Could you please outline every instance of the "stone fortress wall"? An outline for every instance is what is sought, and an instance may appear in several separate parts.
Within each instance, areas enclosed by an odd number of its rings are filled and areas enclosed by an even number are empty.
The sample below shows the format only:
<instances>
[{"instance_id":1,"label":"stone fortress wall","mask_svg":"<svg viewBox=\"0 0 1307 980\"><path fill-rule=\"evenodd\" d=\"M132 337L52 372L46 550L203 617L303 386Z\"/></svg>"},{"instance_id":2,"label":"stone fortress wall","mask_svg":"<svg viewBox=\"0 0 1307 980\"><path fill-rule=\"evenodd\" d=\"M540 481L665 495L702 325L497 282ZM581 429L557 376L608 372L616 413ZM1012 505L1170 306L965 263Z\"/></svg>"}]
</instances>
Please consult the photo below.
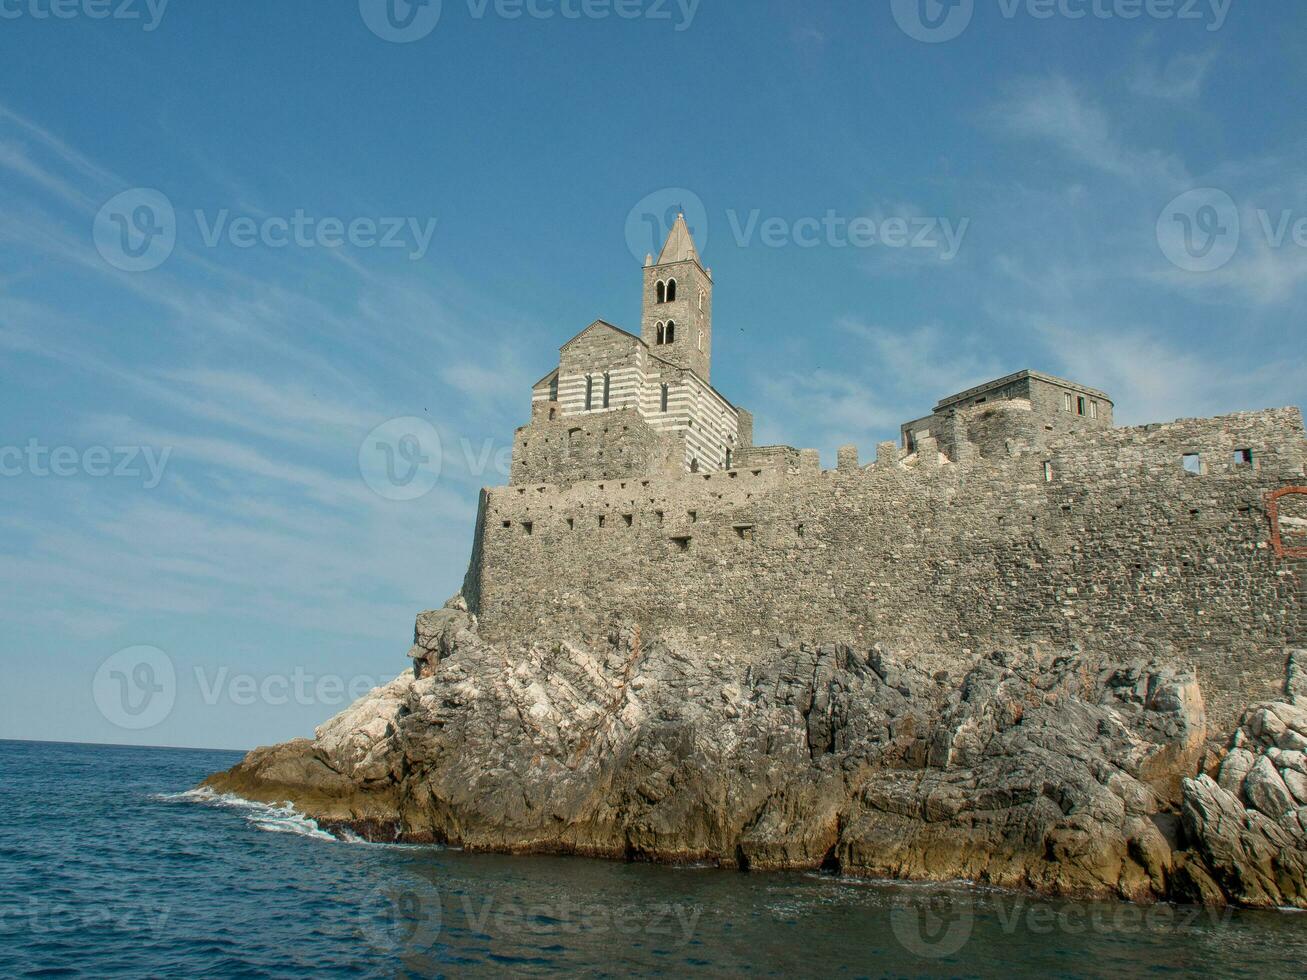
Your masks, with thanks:
<instances>
[{"instance_id":1,"label":"stone fortress wall","mask_svg":"<svg viewBox=\"0 0 1307 980\"><path fill-rule=\"evenodd\" d=\"M837 470L822 470L814 452L775 447L747 452L745 466L714 473L663 472L562 485L526 484L484 490L465 595L488 637L510 640L548 628L582 636L603 630L612 613L625 614L652 631L672 631L713 645L846 641L865 648L880 642L898 651L972 654L1029 648L1169 656L1198 665L1214 716L1227 725L1247 701L1276 693L1284 675L1285 648L1307 641L1303 588L1307 533L1307 495L1289 494L1279 499L1280 552L1274 548L1269 495L1307 484L1307 444L1300 410L1284 409L1121 429L1104 426L1060 431L1025 398L955 408L939 425L950 451L935 436L921 436L915 451L886 442L867 466L846 446Z\"/></svg>"},{"instance_id":2,"label":"stone fortress wall","mask_svg":"<svg viewBox=\"0 0 1307 980\"><path fill-rule=\"evenodd\" d=\"M532 420L516 434L510 486L484 490L464 596L490 639L527 640L541 632L592 637L618 613L650 630L680 633L704 651L739 644L846 643L965 658L1005 649L1161 655L1197 665L1216 716L1228 727L1248 701L1279 693L1288 647L1307 645L1302 589L1307 577L1307 442L1300 410L1284 409L1114 429L1114 404L1105 392L1035 371L1018 372L942 399L929 416L902 425L901 444L882 443L872 464L860 464L856 447L841 448L836 470L822 470L816 450L753 445L753 418L710 385L712 282L682 215L657 260L649 255L643 273L641 337L599 320L562 346L558 368L532 387Z\"/></svg>"}]
</instances>

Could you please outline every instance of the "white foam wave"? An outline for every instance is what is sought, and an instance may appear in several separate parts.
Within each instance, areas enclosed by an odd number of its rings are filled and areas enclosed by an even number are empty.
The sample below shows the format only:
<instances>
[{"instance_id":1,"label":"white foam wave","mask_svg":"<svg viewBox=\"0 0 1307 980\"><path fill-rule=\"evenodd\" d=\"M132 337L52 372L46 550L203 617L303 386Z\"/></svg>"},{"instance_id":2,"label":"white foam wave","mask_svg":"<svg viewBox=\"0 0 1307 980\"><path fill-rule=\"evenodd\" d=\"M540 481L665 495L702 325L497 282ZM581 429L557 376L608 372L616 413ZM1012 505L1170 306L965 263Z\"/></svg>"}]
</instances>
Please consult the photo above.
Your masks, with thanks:
<instances>
[{"instance_id":1,"label":"white foam wave","mask_svg":"<svg viewBox=\"0 0 1307 980\"><path fill-rule=\"evenodd\" d=\"M206 786L170 794L154 794L149 798L156 802L175 804L195 804L241 811L248 824L263 832L292 834L337 843L389 848L425 848L446 849L437 845L383 843L368 841L348 828L342 828L337 832L330 832L321 828L317 822L301 813L292 804L273 805L252 801L230 793L218 793Z\"/></svg>"},{"instance_id":2,"label":"white foam wave","mask_svg":"<svg viewBox=\"0 0 1307 980\"><path fill-rule=\"evenodd\" d=\"M150 798L157 802L197 804L241 811L247 823L260 830L275 833L288 833L320 840L349 843L367 843L350 831L339 837L322 829L316 821L302 814L290 804L274 805L251 801L232 794L220 794L207 787L193 789L173 794L156 794Z\"/></svg>"}]
</instances>

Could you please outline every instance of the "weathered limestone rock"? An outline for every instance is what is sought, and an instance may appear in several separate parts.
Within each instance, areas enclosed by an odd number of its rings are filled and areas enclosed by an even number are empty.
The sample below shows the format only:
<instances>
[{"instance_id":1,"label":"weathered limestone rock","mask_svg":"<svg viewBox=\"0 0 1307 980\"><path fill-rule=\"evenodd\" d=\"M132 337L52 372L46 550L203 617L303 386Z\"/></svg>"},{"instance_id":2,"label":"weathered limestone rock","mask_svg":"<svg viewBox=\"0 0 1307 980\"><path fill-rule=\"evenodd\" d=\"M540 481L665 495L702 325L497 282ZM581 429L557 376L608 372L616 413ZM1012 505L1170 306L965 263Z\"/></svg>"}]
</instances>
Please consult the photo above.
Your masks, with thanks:
<instances>
[{"instance_id":1,"label":"weathered limestone rock","mask_svg":"<svg viewBox=\"0 0 1307 980\"><path fill-rule=\"evenodd\" d=\"M255 799L292 802L328 827L348 827L372 839L447 842L471 849L563 853L667 861L706 860L755 870L836 866L846 873L934 880L963 878L1054 894L1306 906L1300 802L1303 754L1275 744L1307 720L1293 704L1260 705L1249 713L1217 781L1189 778L1209 737L1201 694L1191 673L1146 661L1107 663L1077 655L1002 654L901 658L881 646L864 652L839 643L816 647L772 637L745 654L673 636L647 636L630 622L614 621L605 635L534 642L511 649L484 640L473 616L454 606L418 617L413 671L374 691L320 728L315 738L257 751L207 785ZM1177 852L1176 813L1182 816L1186 850Z\"/></svg>"},{"instance_id":2,"label":"weathered limestone rock","mask_svg":"<svg viewBox=\"0 0 1307 980\"><path fill-rule=\"evenodd\" d=\"M1231 901L1253 907L1307 907L1307 832L1302 819L1307 810L1298 794L1307 790L1302 752L1279 747L1307 728L1307 711L1296 701L1258 705L1249 710L1230 742L1234 746L1222 764L1218 782L1205 775L1184 781L1182 813L1184 829L1192 848L1187 862L1202 867Z\"/></svg>"}]
</instances>

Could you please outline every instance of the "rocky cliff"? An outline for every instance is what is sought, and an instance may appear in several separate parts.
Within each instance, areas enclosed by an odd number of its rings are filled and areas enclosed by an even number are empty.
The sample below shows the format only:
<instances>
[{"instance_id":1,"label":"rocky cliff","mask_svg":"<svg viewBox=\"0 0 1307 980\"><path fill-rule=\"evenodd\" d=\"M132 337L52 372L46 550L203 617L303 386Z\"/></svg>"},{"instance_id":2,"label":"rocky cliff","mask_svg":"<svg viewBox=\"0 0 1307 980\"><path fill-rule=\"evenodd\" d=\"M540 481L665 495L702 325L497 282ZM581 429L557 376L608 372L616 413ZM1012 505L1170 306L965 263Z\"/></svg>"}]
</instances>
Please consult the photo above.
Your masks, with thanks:
<instances>
[{"instance_id":1,"label":"rocky cliff","mask_svg":"<svg viewBox=\"0 0 1307 980\"><path fill-rule=\"evenodd\" d=\"M541 639L511 647L481 638L474 617L458 601L418 618L412 669L318 729L316 738L258 750L206 785L253 799L291 802L328 828L349 828L372 839L436 842L483 850L569 853L637 860L710 862L753 870L836 868L847 874L934 880L967 879L1055 894L1307 908L1307 707L1288 683L1283 701L1250 708L1227 748L1212 741L1196 676L1155 662L1112 662L1079 654L992 653L960 663L957 656L899 658L881 647L809 646L778 637L747 650L712 649L679 636L646 634L624 620L586 642Z\"/></svg>"}]
</instances>

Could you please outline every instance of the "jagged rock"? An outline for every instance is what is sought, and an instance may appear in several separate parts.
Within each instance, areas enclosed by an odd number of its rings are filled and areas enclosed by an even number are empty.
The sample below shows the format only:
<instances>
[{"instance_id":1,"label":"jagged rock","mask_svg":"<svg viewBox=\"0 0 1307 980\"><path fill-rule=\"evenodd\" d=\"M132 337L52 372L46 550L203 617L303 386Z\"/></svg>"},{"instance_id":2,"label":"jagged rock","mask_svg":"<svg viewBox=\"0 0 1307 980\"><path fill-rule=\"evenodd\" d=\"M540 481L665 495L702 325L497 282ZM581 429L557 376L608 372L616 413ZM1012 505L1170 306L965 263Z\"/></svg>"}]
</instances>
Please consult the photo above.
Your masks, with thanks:
<instances>
[{"instance_id":1,"label":"jagged rock","mask_svg":"<svg viewBox=\"0 0 1307 980\"><path fill-rule=\"evenodd\" d=\"M1217 781L1220 786L1228 792L1236 794L1241 793L1244 782L1256 762L1256 757L1246 749L1236 747L1232 749L1221 764Z\"/></svg>"},{"instance_id":2,"label":"jagged rock","mask_svg":"<svg viewBox=\"0 0 1307 980\"><path fill-rule=\"evenodd\" d=\"M1291 906L1307 908L1307 864L1306 841L1292 834L1255 809L1251 810L1209 778L1203 775L1184 783L1185 793L1182 814L1187 835L1194 843L1194 856L1201 859L1214 880L1231 900L1243 905L1261 908Z\"/></svg>"},{"instance_id":3,"label":"jagged rock","mask_svg":"<svg viewBox=\"0 0 1307 980\"><path fill-rule=\"evenodd\" d=\"M1280 775L1298 807L1307 807L1307 775L1294 769L1287 768L1280 770ZM1294 753L1300 756L1301 753Z\"/></svg>"},{"instance_id":4,"label":"jagged rock","mask_svg":"<svg viewBox=\"0 0 1307 980\"><path fill-rule=\"evenodd\" d=\"M839 867L844 873L922 879L970 879L1056 894L1272 905L1302 903L1301 857L1276 858L1276 848L1297 847L1296 794L1301 756L1272 744L1302 721L1289 704L1257 706L1221 768L1222 786L1205 777L1190 781L1208 737L1203 700L1194 675L1150 662L1108 663L1078 654L996 653L943 664L839 644L813 647L759 640L757 649L713 648L675 636L647 636L632 623L616 621L604 635L492 645L480 635L475 618L456 605L418 617L411 672L372 692L318 730L316 739L259 750L207 784L255 799L292 802L328 826L348 826L373 839L449 842L469 849L568 853L668 861L705 860L754 869ZM1179 853L1172 824L1180 810L1190 851Z\"/></svg>"},{"instance_id":5,"label":"jagged rock","mask_svg":"<svg viewBox=\"0 0 1307 980\"><path fill-rule=\"evenodd\" d=\"M1243 794L1249 806L1277 820L1294 806L1293 797L1278 773L1270 757L1263 754L1258 760L1243 783Z\"/></svg>"},{"instance_id":6,"label":"jagged rock","mask_svg":"<svg viewBox=\"0 0 1307 980\"><path fill-rule=\"evenodd\" d=\"M1287 733L1296 734L1307 722L1307 713L1297 704L1274 703L1254 706L1246 713L1230 741L1233 747L1221 766L1219 783L1204 775L1184 781L1182 818L1191 849L1183 862L1203 868L1231 901L1252 907L1307 907L1307 835L1304 831L1301 792L1307 792L1302 752L1279 748Z\"/></svg>"},{"instance_id":7,"label":"jagged rock","mask_svg":"<svg viewBox=\"0 0 1307 980\"><path fill-rule=\"evenodd\" d=\"M1292 701L1307 697L1307 650L1290 650L1288 656L1288 662L1286 671L1285 692L1287 697Z\"/></svg>"}]
</instances>

